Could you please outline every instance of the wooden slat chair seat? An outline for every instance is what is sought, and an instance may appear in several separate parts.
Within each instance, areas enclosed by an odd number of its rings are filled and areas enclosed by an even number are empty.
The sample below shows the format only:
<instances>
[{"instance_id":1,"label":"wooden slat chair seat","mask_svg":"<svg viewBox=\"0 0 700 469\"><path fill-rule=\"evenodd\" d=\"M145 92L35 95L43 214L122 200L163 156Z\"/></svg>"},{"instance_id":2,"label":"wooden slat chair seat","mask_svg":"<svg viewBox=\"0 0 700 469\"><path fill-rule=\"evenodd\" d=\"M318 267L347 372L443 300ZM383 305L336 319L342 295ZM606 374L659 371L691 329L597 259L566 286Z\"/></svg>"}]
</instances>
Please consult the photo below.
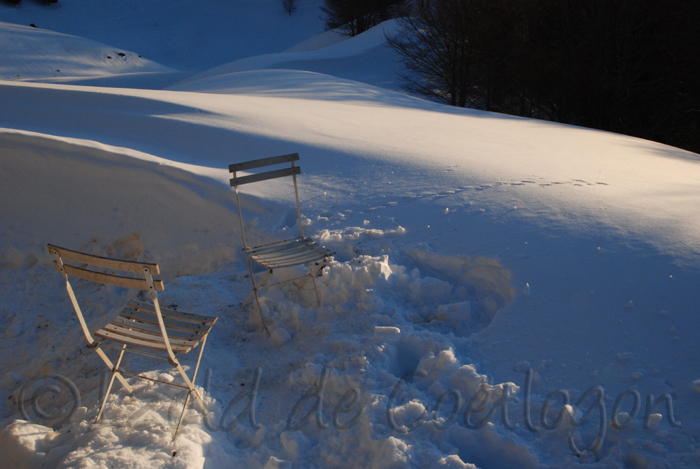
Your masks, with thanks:
<instances>
[{"instance_id":1,"label":"wooden slat chair seat","mask_svg":"<svg viewBox=\"0 0 700 469\"><path fill-rule=\"evenodd\" d=\"M301 286L310 278L313 283L317 301L320 306L320 297L314 276L322 269L335 253L319 244L311 238L304 237L296 176L302 171L294 163L300 159L298 153L290 154L244 162L230 165L228 170L234 175L229 184L235 189L243 248L247 258L252 286L252 291L244 301L243 306L254 296L259 312L261 325L266 330L258 293L263 288L268 288L276 284L265 283L272 274L274 269L304 265L308 266L309 273L296 279L287 280L290 281L304 279L296 285ZM295 194L300 237L279 241L263 245L251 247L247 245L238 187L241 185L269 180L288 176L292 176ZM239 176L238 172L289 163L291 167L278 170L267 170L254 174ZM260 281L256 281L252 263L256 263L269 270Z\"/></svg>"},{"instance_id":2,"label":"wooden slat chair seat","mask_svg":"<svg viewBox=\"0 0 700 469\"><path fill-rule=\"evenodd\" d=\"M278 267L285 267L299 265L317 261L328 257L333 254L330 250L321 246L310 238L299 238L286 241L283 247L277 245L270 247L262 246L256 249L248 249L247 252L250 257L259 264L270 269Z\"/></svg>"},{"instance_id":3,"label":"wooden slat chair seat","mask_svg":"<svg viewBox=\"0 0 700 469\"><path fill-rule=\"evenodd\" d=\"M208 413L201 397L194 387L194 383L208 335L218 318L160 307L156 292L165 290L163 282L151 276L161 273L158 264L126 261L90 255L48 244L49 252L55 256L54 266L65 278L68 293L77 315L90 349L94 349L113 373L95 422L99 421L116 377L131 394L132 388L122 375L128 375L186 389L188 392L178 424L172 438L176 437L190 397L193 393L204 414ZM148 291L153 303L132 299L115 319L94 332L95 339L88 328L69 280L69 275L94 282ZM125 352L131 352L166 360L177 369L185 385L158 380L126 371L120 365ZM200 351L191 380L187 375L178 360L175 354L186 354L199 347ZM115 365L109 359L102 348L117 348L120 352ZM101 271L96 268L109 270L109 272Z\"/></svg>"},{"instance_id":4,"label":"wooden slat chair seat","mask_svg":"<svg viewBox=\"0 0 700 469\"><path fill-rule=\"evenodd\" d=\"M119 343L165 352L167 351L153 306L133 299L122 312L109 324L95 332L96 336ZM170 344L174 353L187 353L198 346L208 333L217 318L174 310L161 307L161 312L168 335ZM182 331L186 334L178 334Z\"/></svg>"}]
</instances>

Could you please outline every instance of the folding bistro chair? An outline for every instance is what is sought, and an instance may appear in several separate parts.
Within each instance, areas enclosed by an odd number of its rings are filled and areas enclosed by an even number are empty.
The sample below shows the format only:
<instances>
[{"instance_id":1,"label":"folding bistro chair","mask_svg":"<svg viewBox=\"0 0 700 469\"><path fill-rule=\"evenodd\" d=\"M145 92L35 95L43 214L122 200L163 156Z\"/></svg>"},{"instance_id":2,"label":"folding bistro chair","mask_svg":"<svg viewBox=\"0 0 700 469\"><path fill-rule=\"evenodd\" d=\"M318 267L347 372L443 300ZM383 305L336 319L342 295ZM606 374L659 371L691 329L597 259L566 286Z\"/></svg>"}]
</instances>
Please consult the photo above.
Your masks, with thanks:
<instances>
[{"instance_id":1,"label":"folding bistro chair","mask_svg":"<svg viewBox=\"0 0 700 469\"><path fill-rule=\"evenodd\" d=\"M244 252L246 256L252 284L252 290L243 303L244 307L254 295L260 316L261 325L266 330L258 293L260 289L296 280L304 279L296 286L300 287L310 278L313 283L318 305L320 306L320 298L315 279L316 274L324 267L326 263L335 253L321 246L311 238L304 237L296 175L300 173L300 167L294 165L299 159L298 153L279 156L229 165L229 171L234 174L229 184L235 189ZM238 187L239 185L290 176L293 180L298 218L300 237L256 246L247 246ZM308 266L309 273L296 278L272 284L265 283L272 274L274 269L304 265ZM290 167L283 169L267 171L239 177L238 172L286 163L290 163ZM252 266L253 261L269 270L260 281L256 282Z\"/></svg>"},{"instance_id":2,"label":"folding bistro chair","mask_svg":"<svg viewBox=\"0 0 700 469\"><path fill-rule=\"evenodd\" d=\"M134 391L122 375L128 375L185 389L188 393L173 438L177 436L190 396L194 395L203 413L208 414L202 399L194 385L207 336L218 317L199 315L160 307L156 292L165 290L163 282L152 277L160 273L158 264L127 261L96 256L70 250L48 244L49 252L55 256L54 266L64 277L68 293L87 341L87 348L94 350L112 372L110 381L96 419L95 424L101 418L115 378L119 380L130 394ZM95 339L88 328L69 280L69 275L98 283L148 291L147 297L152 298L152 303L131 300L116 318L93 334L100 340ZM185 384L163 381L125 371L120 365L125 352L130 352L166 360L177 369ZM192 378L188 377L175 354L186 354L200 345L199 354ZM115 365L108 357L103 348L120 350Z\"/></svg>"}]
</instances>

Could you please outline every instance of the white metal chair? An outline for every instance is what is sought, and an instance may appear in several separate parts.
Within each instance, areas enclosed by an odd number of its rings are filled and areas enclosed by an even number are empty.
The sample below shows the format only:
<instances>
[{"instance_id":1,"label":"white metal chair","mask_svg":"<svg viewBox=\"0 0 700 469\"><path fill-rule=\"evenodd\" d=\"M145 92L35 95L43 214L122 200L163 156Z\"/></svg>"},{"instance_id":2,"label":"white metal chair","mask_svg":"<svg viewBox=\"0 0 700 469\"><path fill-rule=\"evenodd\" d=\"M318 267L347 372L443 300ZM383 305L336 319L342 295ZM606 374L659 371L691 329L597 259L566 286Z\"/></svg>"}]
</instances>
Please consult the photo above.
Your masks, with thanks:
<instances>
[{"instance_id":1,"label":"white metal chair","mask_svg":"<svg viewBox=\"0 0 700 469\"><path fill-rule=\"evenodd\" d=\"M303 230L296 175L301 173L300 167L294 165L299 159L298 153L290 154L229 165L229 171L234 175L229 184L235 189L243 247L247 260L253 289L243 303L244 307L254 295L260 316L261 325L267 331L263 316L258 293L260 289L296 280L304 279L296 286L300 287L310 278L313 283L317 301L320 306L321 301L315 279L316 274L324 267L326 263L335 253L321 246L311 238L305 237ZM238 187L245 184L273 179L290 176L293 180L299 227L299 237L256 246L247 246L245 232ZM274 269L297 266L304 265L308 266L309 273L299 277L271 284L265 283L272 274ZM238 172L287 163L291 164L288 168L266 171L239 177ZM258 283L253 272L252 261L266 268L268 271Z\"/></svg>"},{"instance_id":2,"label":"white metal chair","mask_svg":"<svg viewBox=\"0 0 700 469\"><path fill-rule=\"evenodd\" d=\"M94 350L112 372L110 381L96 419L95 424L101 418L115 378L119 380L130 394L134 391L122 375L132 376L188 390L180 418L173 434L173 440L177 436L190 396L194 395L203 413L208 414L202 398L195 388L194 384L208 335L217 317L194 314L160 307L156 292L165 290L163 282L152 277L161 273L156 263L135 262L96 256L67 249L48 244L49 252L55 256L54 265L66 280L66 288L88 343L87 348ZM98 283L147 291L152 303L132 299L115 319L95 332L96 340L89 330L69 280L69 275ZM166 360L177 369L185 384L166 382L126 371L120 367L125 351ZM187 354L198 346L200 350L192 378L188 377L175 354ZM102 348L112 348L120 351L115 365Z\"/></svg>"}]
</instances>

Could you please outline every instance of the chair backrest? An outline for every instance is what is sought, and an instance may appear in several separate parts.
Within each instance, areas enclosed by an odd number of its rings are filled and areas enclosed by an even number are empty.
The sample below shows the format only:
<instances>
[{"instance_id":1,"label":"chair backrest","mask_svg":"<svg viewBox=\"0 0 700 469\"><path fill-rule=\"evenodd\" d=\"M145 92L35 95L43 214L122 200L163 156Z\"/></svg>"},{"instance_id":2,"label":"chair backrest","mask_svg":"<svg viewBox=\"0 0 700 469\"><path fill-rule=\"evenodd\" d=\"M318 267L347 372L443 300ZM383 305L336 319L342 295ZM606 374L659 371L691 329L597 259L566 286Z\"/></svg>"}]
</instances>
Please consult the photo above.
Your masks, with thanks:
<instances>
[{"instance_id":1,"label":"chair backrest","mask_svg":"<svg viewBox=\"0 0 700 469\"><path fill-rule=\"evenodd\" d=\"M162 280L152 279L152 275L160 274L158 264L128 261L97 256L67 249L49 244L48 246L49 252L55 256L54 267L65 276L69 275L94 282L135 289L163 291L164 285ZM92 270L95 268L100 268L118 272L119 274L108 273ZM138 277L123 275L124 272L142 274ZM150 278L153 288L149 284Z\"/></svg>"},{"instance_id":2,"label":"chair backrest","mask_svg":"<svg viewBox=\"0 0 700 469\"><path fill-rule=\"evenodd\" d=\"M156 291L164 291L164 286L162 280L153 279L152 275L161 273L158 264L152 263L134 262L97 256L75 251L49 244L48 251L55 256L54 266L63 276L66 283L66 288L87 341L90 348L100 345L92 336L88 328L79 304L71 285L68 277L71 276L99 283L148 291L153 293L153 302L157 313L160 329L170 357L173 357L157 299ZM117 274L98 271L96 268L119 272ZM139 277L124 275L124 273L141 274Z\"/></svg>"},{"instance_id":3,"label":"chair backrest","mask_svg":"<svg viewBox=\"0 0 700 469\"><path fill-rule=\"evenodd\" d=\"M288 176L294 176L300 173L300 167L295 166L294 162L299 160L299 153L290 154L238 163L229 165L229 172L233 173L233 177L230 181L230 185L233 187L240 185ZM290 163L290 168L271 171L267 171L247 176L237 177L237 172L252 169L281 164Z\"/></svg>"},{"instance_id":4,"label":"chair backrest","mask_svg":"<svg viewBox=\"0 0 700 469\"><path fill-rule=\"evenodd\" d=\"M250 183L259 182L284 177L291 176L293 180L300 235L304 237L299 198L296 175L301 173L300 167L295 165L295 162L299 160L299 153L293 153L274 157L266 158L239 163L229 165L229 170L233 175L230 184L235 190L244 249L248 248L245 238L243 220L239 195L238 186ZM237 173L243 171L277 165L290 163L288 168L273 170L267 170L253 174L238 177Z\"/></svg>"}]
</instances>

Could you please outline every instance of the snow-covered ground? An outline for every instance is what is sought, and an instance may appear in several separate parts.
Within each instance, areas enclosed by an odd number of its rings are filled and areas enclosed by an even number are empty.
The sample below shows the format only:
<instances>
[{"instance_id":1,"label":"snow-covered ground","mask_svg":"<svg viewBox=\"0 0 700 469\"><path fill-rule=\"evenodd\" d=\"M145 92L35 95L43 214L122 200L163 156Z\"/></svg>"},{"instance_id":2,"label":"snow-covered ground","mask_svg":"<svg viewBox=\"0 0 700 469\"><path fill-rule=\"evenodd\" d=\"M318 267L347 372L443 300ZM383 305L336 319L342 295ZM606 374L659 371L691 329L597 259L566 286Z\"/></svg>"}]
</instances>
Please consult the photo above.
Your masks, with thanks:
<instances>
[{"instance_id":1,"label":"snow-covered ground","mask_svg":"<svg viewBox=\"0 0 700 469\"><path fill-rule=\"evenodd\" d=\"M700 463L700 368L698 358L700 254L700 155L652 142L604 132L440 105L399 93L396 57L381 41L396 28L392 21L351 40L323 30L318 0L299 0L299 10L289 17L276 0L77 2L62 0L50 6L27 0L18 7L0 3L0 330L1 467L245 467L258 468L395 467L501 468L522 467L698 467ZM133 379L133 397L116 385L101 423L94 426L104 365L87 349L63 284L45 248L48 242L101 255L156 260L164 271L163 303L219 317L208 342L197 381L213 414L206 419L191 404L179 438L169 441L180 396L175 388ZM228 184L227 164L293 152L301 154L300 191L305 230L338 253L318 281L324 303L318 308L310 285L267 291L263 308L271 337L258 330L255 313L240 307L250 288L240 244L235 198ZM296 236L292 186L283 183L245 187L244 204L252 238ZM129 296L126 290L77 283L76 289L93 328L113 317ZM55 416L20 413L20 400L44 384L58 390L41 408ZM129 363L165 380L174 375L169 368L132 356ZM567 400L578 422L590 407L590 419L579 428L554 418ZM253 420L244 411L255 389ZM66 383L73 383L81 400L77 403ZM653 410L646 401L651 395L661 403ZM491 402L479 413L484 395Z\"/></svg>"}]
</instances>

